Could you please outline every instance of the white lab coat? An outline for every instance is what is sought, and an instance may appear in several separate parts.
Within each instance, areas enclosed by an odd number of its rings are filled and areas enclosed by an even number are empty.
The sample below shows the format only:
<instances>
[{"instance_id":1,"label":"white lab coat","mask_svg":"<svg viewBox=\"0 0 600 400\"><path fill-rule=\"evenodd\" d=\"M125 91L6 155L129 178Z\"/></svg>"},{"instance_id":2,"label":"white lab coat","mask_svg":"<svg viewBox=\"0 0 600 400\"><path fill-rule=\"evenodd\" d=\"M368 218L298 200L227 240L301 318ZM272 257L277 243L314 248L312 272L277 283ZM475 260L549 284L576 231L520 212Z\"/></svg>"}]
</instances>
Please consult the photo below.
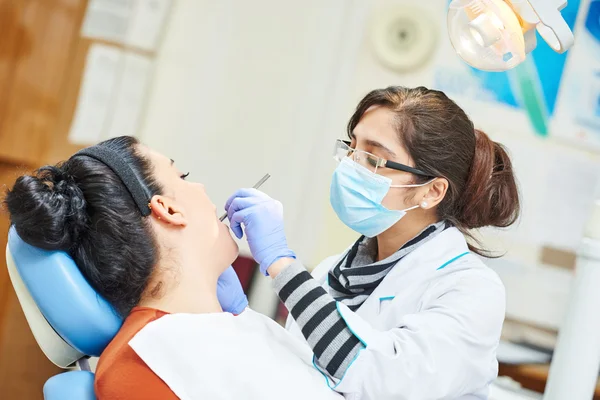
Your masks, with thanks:
<instances>
[{"instance_id":1,"label":"white lab coat","mask_svg":"<svg viewBox=\"0 0 600 400\"><path fill-rule=\"evenodd\" d=\"M330 387L344 395L346 399L401 400L453 399L487 399L490 383L497 377L498 367L496 353L505 312L505 294L504 287L497 275L483 264L477 256L469 253L465 238L457 228L449 228L413 251L400 261L355 313L338 301L338 310L352 331L366 347L359 352L341 380L328 380ZM326 286L327 273L341 257L336 256L325 259L314 271L312 275ZM298 326L290 316L285 327L294 335L303 338Z\"/></svg>"}]
</instances>

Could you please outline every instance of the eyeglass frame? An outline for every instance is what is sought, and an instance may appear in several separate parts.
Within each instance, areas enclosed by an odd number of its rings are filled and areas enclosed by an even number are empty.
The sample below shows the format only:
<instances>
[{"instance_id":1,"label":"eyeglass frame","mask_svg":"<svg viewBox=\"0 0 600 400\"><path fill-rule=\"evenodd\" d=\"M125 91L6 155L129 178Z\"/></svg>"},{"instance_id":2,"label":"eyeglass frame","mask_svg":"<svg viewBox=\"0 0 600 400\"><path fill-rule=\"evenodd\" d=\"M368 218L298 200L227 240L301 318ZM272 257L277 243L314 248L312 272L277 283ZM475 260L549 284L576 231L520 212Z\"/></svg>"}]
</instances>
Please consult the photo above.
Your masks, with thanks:
<instances>
[{"instance_id":1,"label":"eyeglass frame","mask_svg":"<svg viewBox=\"0 0 600 400\"><path fill-rule=\"evenodd\" d=\"M336 141L342 143L354 152L361 152L369 155L379 160L375 167L378 168L383 167L405 172L411 173L415 175L430 178L435 178L435 175L429 174L422 171L418 169L403 164L388 160L365 151L356 149L351 147L351 142L346 140L341 139L337 139Z\"/></svg>"}]
</instances>

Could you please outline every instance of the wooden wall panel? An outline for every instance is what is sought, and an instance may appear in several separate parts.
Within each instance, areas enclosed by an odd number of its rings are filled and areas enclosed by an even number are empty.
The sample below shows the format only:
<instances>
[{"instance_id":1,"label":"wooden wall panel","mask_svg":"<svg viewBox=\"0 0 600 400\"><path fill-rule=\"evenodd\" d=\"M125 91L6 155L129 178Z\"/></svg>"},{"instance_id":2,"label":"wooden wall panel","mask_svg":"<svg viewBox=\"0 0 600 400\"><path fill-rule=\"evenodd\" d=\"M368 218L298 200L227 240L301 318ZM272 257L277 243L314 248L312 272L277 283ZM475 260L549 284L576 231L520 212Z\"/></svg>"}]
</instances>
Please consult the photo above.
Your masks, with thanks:
<instances>
[{"instance_id":1,"label":"wooden wall panel","mask_svg":"<svg viewBox=\"0 0 600 400\"><path fill-rule=\"evenodd\" d=\"M67 137L76 107L88 50L94 41L80 37L79 34L88 0L0 0L0 185L2 198L6 188L12 186L17 176L45 164L52 164L67 158L82 147L68 143ZM31 333L9 280L4 259L9 222L6 213L3 209L0 215L0 399L42 399L42 385L51 376L59 373L60 369L51 364L44 356Z\"/></svg>"},{"instance_id":2,"label":"wooden wall panel","mask_svg":"<svg viewBox=\"0 0 600 400\"><path fill-rule=\"evenodd\" d=\"M7 97L3 118L0 122L0 157L5 161L35 165L39 163L51 143L58 116L61 110L64 84L73 55L73 50L78 41L81 21L83 15L85 2L76 0L31 0L22 2L21 16L17 14L19 31L18 43L31 42L31 50L25 57L14 57L14 65L11 74L11 90L5 93Z\"/></svg>"},{"instance_id":3,"label":"wooden wall panel","mask_svg":"<svg viewBox=\"0 0 600 400\"><path fill-rule=\"evenodd\" d=\"M81 64L73 65L73 59L83 57L76 54L80 49L79 31L87 4L87 0L0 0L0 98L0 185L2 198L7 186L11 186L18 175L44 164L53 156L62 156L68 148L66 136L77 95L69 94L70 101L65 103L65 94L73 91L68 88L67 82L79 82L83 68ZM0 218L0 399L42 399L42 385L51 376L59 373L60 369L49 362L39 348L27 324L8 277L4 258L9 221L3 209Z\"/></svg>"},{"instance_id":4,"label":"wooden wall panel","mask_svg":"<svg viewBox=\"0 0 600 400\"><path fill-rule=\"evenodd\" d=\"M0 332L0 344L2 341L2 321L6 321L6 316L8 309L8 302L13 291L9 278L4 256L5 254L4 250L6 247L6 239L8 234L9 224L9 219L4 207L1 207L0 218L0 246L3 246L0 249ZM23 168L18 168L10 164L0 163L0 181L3 185L0 185L0 195L3 197L7 187L11 185L21 173L26 170Z\"/></svg>"},{"instance_id":5,"label":"wooden wall panel","mask_svg":"<svg viewBox=\"0 0 600 400\"><path fill-rule=\"evenodd\" d=\"M24 29L21 25L19 16L22 14L25 3L18 0L0 0L0 93L5 94L0 97L0 127L5 113L5 105L8 98L7 94L10 92L13 80L13 67L17 59L21 59L31 51L31 43Z\"/></svg>"},{"instance_id":6,"label":"wooden wall panel","mask_svg":"<svg viewBox=\"0 0 600 400\"><path fill-rule=\"evenodd\" d=\"M88 51L93 41L85 38L80 38L74 47L72 57L63 87L62 98L62 107L58 116L54 132L55 140L50 144L44 157L44 164L53 164L66 159L85 146L78 145L68 142L68 135L76 107L86 61Z\"/></svg>"}]
</instances>

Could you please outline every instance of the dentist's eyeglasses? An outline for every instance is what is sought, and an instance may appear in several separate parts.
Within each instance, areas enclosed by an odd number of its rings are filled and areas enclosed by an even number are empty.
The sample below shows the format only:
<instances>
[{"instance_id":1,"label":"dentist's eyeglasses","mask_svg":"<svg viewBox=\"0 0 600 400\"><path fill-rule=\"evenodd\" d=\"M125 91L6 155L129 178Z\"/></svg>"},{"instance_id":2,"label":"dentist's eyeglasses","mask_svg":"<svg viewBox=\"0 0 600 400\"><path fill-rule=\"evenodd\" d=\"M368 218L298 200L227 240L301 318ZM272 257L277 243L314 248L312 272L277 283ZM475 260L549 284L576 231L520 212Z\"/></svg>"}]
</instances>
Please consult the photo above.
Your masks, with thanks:
<instances>
[{"instance_id":1,"label":"dentist's eyeglasses","mask_svg":"<svg viewBox=\"0 0 600 400\"><path fill-rule=\"evenodd\" d=\"M340 162L347 157L368 169L373 173L377 173L378 168L387 168L410 173L420 176L429 178L433 178L433 176L415 168L396 162L387 160L367 152L350 147L351 142L338 139L335 146L334 153L334 159L339 162Z\"/></svg>"}]
</instances>

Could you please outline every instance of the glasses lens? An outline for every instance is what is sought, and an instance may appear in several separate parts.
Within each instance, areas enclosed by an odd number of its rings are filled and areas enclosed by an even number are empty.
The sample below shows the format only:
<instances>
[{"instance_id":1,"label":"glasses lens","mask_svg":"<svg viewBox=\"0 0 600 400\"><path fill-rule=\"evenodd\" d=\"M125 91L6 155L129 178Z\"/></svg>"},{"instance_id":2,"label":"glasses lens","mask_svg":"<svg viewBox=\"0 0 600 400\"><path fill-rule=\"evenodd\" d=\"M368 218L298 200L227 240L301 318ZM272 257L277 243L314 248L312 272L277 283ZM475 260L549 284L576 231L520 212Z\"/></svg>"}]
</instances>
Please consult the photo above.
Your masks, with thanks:
<instances>
[{"instance_id":1,"label":"glasses lens","mask_svg":"<svg viewBox=\"0 0 600 400\"><path fill-rule=\"evenodd\" d=\"M381 162L381 159L369 153L351 148L348 144L341 140L337 140L334 151L334 159L340 163L344 158L348 157L352 160L356 162L366 168L370 171L376 173L378 168Z\"/></svg>"},{"instance_id":2,"label":"glasses lens","mask_svg":"<svg viewBox=\"0 0 600 400\"><path fill-rule=\"evenodd\" d=\"M348 157L352 155L353 151L354 150L341 140L337 140L336 143L334 151L334 159L339 162L340 162L346 157Z\"/></svg>"},{"instance_id":3,"label":"glasses lens","mask_svg":"<svg viewBox=\"0 0 600 400\"><path fill-rule=\"evenodd\" d=\"M376 173L377 171L377 167L379 164L379 158L368 153L361 151L356 151L354 154L354 161L366 168L370 171Z\"/></svg>"}]
</instances>

